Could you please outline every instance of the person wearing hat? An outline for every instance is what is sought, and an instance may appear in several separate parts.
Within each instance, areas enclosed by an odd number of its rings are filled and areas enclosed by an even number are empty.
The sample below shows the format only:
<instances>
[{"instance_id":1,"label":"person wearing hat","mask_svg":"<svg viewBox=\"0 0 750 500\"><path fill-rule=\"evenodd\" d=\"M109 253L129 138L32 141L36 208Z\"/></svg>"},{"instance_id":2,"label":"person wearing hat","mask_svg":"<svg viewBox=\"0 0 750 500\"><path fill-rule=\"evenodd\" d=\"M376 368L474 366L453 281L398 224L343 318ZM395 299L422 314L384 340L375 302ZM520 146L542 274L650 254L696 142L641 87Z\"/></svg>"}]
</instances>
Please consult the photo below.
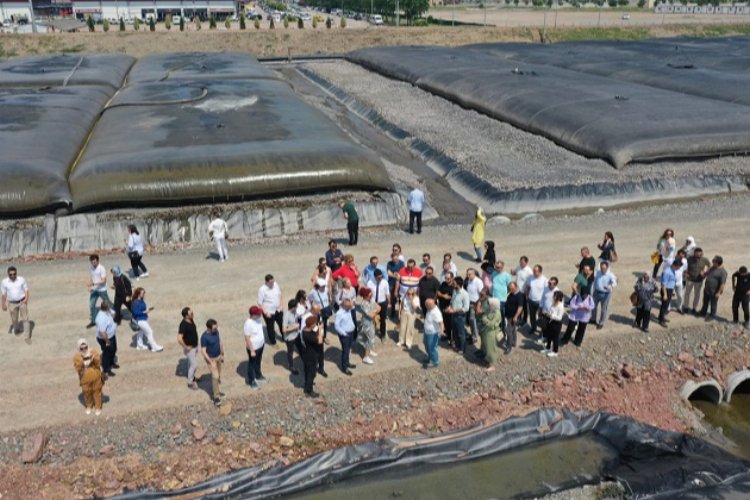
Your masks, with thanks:
<instances>
[{"instance_id":1,"label":"person wearing hat","mask_svg":"<svg viewBox=\"0 0 750 500\"><path fill-rule=\"evenodd\" d=\"M78 350L73 359L74 367L79 376L79 381L83 395L87 416L95 409L95 415L100 416L102 408L102 397L103 381L102 372L100 368L100 354L94 349L90 349L85 338L78 339Z\"/></svg>"},{"instance_id":2,"label":"person wearing hat","mask_svg":"<svg viewBox=\"0 0 750 500\"><path fill-rule=\"evenodd\" d=\"M255 305L249 308L249 318L245 321L244 330L246 349L248 356L248 365L246 381L251 388L256 389L260 389L257 381L266 382L269 380L262 375L261 364L265 341L261 319L264 310L259 306Z\"/></svg>"},{"instance_id":3,"label":"person wearing hat","mask_svg":"<svg viewBox=\"0 0 750 500\"><path fill-rule=\"evenodd\" d=\"M120 265L116 265L111 268L111 273L113 276L113 282L112 287L115 296L113 310L115 323L120 326L122 319L122 306L124 305L129 311L131 306L132 290L132 284L128 278L121 270Z\"/></svg>"}]
</instances>

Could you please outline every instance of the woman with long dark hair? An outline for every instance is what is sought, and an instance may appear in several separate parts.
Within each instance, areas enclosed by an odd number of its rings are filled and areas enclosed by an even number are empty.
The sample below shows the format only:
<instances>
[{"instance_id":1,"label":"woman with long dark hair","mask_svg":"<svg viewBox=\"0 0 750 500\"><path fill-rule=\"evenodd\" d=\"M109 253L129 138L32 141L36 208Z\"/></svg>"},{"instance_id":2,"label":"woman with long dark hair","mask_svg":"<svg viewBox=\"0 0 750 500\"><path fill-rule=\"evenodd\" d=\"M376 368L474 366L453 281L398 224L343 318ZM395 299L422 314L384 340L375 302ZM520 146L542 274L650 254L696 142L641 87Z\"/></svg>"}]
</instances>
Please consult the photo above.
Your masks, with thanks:
<instances>
[{"instance_id":1,"label":"woman with long dark hair","mask_svg":"<svg viewBox=\"0 0 750 500\"><path fill-rule=\"evenodd\" d=\"M615 248L615 239L611 231L606 231L603 239L602 243L597 245L601 252L599 259L608 263L610 268L613 262L617 260L617 256Z\"/></svg>"},{"instance_id":2,"label":"woman with long dark hair","mask_svg":"<svg viewBox=\"0 0 750 500\"><path fill-rule=\"evenodd\" d=\"M129 235L127 241L127 254L130 260L131 265L134 277L139 280L141 276L145 278L149 276L148 271L142 260L144 253L144 247L142 239L135 225L129 225L128 228Z\"/></svg>"},{"instance_id":3,"label":"woman with long dark hair","mask_svg":"<svg viewBox=\"0 0 750 500\"><path fill-rule=\"evenodd\" d=\"M134 290L131 308L133 318L139 327L137 339L137 350L150 350L153 352L159 352L163 351L163 347L156 342L153 331L149 323L149 314L154 308L148 307L145 301L145 290L139 287Z\"/></svg>"}]
</instances>

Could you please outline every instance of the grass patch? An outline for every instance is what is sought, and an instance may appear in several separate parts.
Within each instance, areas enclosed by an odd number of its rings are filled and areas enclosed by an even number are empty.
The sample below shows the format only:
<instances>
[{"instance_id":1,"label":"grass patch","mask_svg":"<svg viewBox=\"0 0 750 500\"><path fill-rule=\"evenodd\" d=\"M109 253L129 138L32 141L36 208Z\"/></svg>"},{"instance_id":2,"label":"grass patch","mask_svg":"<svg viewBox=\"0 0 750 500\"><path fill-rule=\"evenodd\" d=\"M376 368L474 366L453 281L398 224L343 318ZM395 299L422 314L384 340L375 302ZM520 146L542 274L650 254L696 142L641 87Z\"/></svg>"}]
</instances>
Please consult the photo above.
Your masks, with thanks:
<instances>
[{"instance_id":1,"label":"grass patch","mask_svg":"<svg viewBox=\"0 0 750 500\"><path fill-rule=\"evenodd\" d=\"M63 54L78 53L84 51L85 47L85 45L80 43L69 47L63 47L60 52L65 53Z\"/></svg>"}]
</instances>

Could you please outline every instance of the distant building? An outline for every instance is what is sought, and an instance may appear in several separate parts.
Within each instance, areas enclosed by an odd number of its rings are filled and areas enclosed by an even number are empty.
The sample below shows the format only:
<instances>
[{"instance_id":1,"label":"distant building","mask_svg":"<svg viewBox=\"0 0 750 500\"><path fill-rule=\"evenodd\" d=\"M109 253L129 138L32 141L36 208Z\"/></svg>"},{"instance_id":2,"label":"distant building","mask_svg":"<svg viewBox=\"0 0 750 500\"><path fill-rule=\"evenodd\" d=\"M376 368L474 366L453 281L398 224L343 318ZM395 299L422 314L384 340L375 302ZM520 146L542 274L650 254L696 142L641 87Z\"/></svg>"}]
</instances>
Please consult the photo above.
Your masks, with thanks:
<instances>
[{"instance_id":1,"label":"distant building","mask_svg":"<svg viewBox=\"0 0 750 500\"><path fill-rule=\"evenodd\" d=\"M155 15L157 20L161 21L169 15L176 16L181 16L191 19L196 16L206 19L212 15L220 19L234 15L240 10L240 4L244 5L245 1L227 0L80 0L33 0L35 15L44 17L55 16L72 16L82 19L90 15L96 20L103 19L118 20L122 18L127 21L135 18L144 19ZM29 1L7 0L0 0L0 20L11 19L16 21L29 18Z\"/></svg>"}]
</instances>

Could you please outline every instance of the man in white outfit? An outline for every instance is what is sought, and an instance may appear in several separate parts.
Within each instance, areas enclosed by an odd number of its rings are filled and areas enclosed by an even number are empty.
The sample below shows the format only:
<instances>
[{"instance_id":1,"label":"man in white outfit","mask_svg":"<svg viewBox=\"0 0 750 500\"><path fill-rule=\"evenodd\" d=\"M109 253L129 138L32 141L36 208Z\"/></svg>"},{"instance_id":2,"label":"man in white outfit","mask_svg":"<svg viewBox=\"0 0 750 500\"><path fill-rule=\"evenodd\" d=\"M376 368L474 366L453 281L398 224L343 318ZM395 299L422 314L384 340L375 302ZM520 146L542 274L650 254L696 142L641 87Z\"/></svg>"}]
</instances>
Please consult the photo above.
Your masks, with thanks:
<instances>
[{"instance_id":1,"label":"man in white outfit","mask_svg":"<svg viewBox=\"0 0 750 500\"><path fill-rule=\"evenodd\" d=\"M210 223L208 228L210 237L214 240L219 258L219 261L222 262L228 259L228 252L226 240L228 229L226 222L220 217L218 211L213 211L213 219Z\"/></svg>"},{"instance_id":2,"label":"man in white outfit","mask_svg":"<svg viewBox=\"0 0 750 500\"><path fill-rule=\"evenodd\" d=\"M23 330L25 334L25 340L27 344L31 344L30 329L30 323L28 317L28 312L29 290L26 280L22 277L17 275L17 270L14 266L8 267L8 278L5 278L0 285L0 289L2 297L2 311L10 311L11 321L11 326L8 333L17 334L19 323L23 323Z\"/></svg>"}]
</instances>

